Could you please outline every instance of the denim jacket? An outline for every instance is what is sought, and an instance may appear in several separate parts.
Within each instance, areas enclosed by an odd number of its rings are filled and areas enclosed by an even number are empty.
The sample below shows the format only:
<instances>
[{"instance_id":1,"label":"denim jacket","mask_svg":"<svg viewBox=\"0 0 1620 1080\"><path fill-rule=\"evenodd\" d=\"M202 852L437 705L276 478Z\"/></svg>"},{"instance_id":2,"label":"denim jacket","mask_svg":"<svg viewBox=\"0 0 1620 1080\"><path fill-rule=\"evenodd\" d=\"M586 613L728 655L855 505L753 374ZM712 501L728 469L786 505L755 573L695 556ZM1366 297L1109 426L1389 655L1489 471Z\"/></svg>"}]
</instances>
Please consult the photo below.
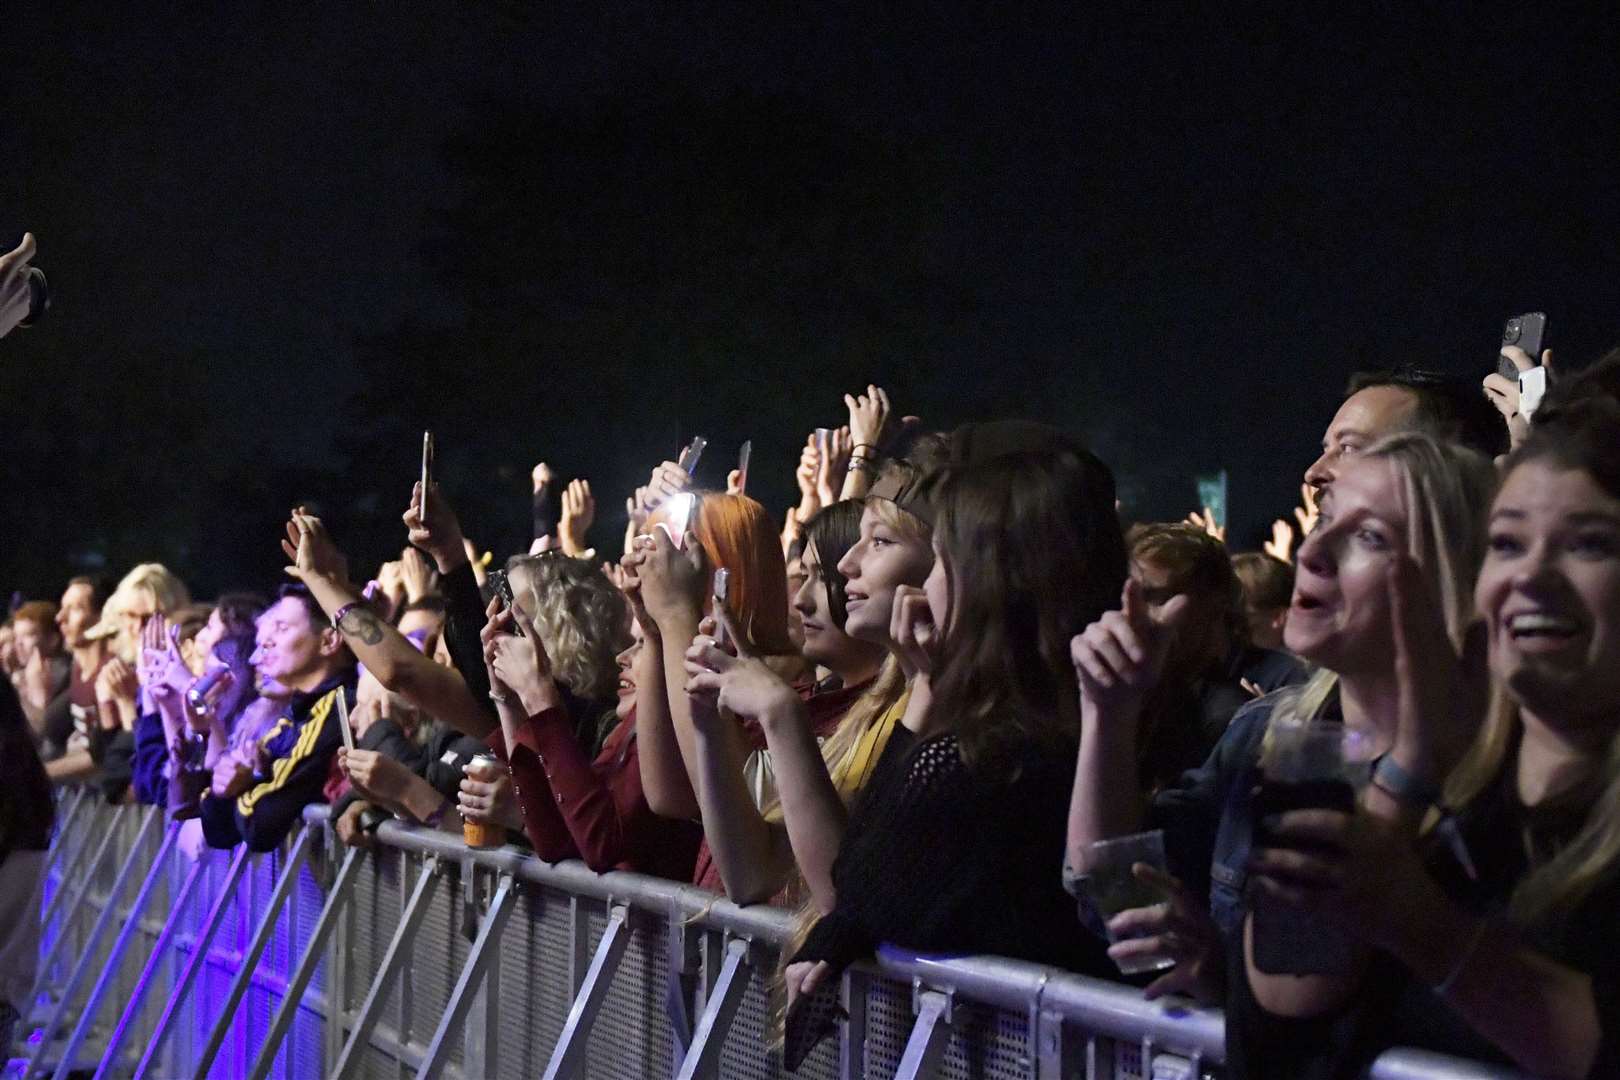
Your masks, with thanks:
<instances>
[{"instance_id":1,"label":"denim jacket","mask_svg":"<svg viewBox=\"0 0 1620 1080\"><path fill-rule=\"evenodd\" d=\"M1237 713L1204 764L1185 773L1177 783L1156 795L1150 813L1150 827L1164 829L1166 853L1171 870L1196 895L1208 891L1211 916L1224 935L1228 936L1240 928L1244 909L1243 895L1254 827L1250 793L1255 784L1261 745L1270 717L1284 690L1246 704Z\"/></svg>"}]
</instances>

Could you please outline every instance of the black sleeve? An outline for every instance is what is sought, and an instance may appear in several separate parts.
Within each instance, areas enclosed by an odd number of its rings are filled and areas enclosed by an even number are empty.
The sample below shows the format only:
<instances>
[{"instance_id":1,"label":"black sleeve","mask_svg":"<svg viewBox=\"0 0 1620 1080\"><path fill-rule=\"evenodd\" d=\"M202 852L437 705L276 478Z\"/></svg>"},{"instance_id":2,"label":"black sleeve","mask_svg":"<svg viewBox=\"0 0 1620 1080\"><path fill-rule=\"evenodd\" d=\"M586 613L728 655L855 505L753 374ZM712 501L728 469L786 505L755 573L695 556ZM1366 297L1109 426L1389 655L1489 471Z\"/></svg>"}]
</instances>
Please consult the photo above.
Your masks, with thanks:
<instances>
[{"instance_id":1,"label":"black sleeve","mask_svg":"<svg viewBox=\"0 0 1620 1080\"><path fill-rule=\"evenodd\" d=\"M247 790L232 803L236 830L251 851L267 851L277 847L295 826L306 804L323 801L323 791L333 757L342 743L337 710L325 699L315 705L298 729L298 736L287 753L275 758L269 766L269 778ZM334 693L347 692L341 686Z\"/></svg>"},{"instance_id":2,"label":"black sleeve","mask_svg":"<svg viewBox=\"0 0 1620 1080\"><path fill-rule=\"evenodd\" d=\"M433 745L437 752L425 760L419 774L442 795L451 800L456 800L466 764L476 755L488 751L488 746L480 740L464 735L457 734L454 738Z\"/></svg>"},{"instance_id":3,"label":"black sleeve","mask_svg":"<svg viewBox=\"0 0 1620 1080\"><path fill-rule=\"evenodd\" d=\"M485 625L485 606L470 564L464 562L443 579L447 609L444 634L447 648L456 669L462 676L474 698L493 716L494 708L488 697L490 688L479 635Z\"/></svg>"},{"instance_id":4,"label":"black sleeve","mask_svg":"<svg viewBox=\"0 0 1620 1080\"><path fill-rule=\"evenodd\" d=\"M101 763L102 773L97 782L109 802L121 802L132 784L134 777L135 737L133 733L121 730L112 734L112 738L106 742Z\"/></svg>"},{"instance_id":5,"label":"black sleeve","mask_svg":"<svg viewBox=\"0 0 1620 1080\"><path fill-rule=\"evenodd\" d=\"M1167 860L1171 870L1195 896L1208 896L1210 869L1227 790L1235 777L1253 761L1270 717L1270 705L1263 699L1240 709L1205 762L1197 768L1187 771L1176 784L1156 794L1151 810L1149 827L1164 829Z\"/></svg>"},{"instance_id":6,"label":"black sleeve","mask_svg":"<svg viewBox=\"0 0 1620 1080\"><path fill-rule=\"evenodd\" d=\"M532 506L533 537L537 540L549 535L555 535L560 517L560 492L555 481L534 494Z\"/></svg>"},{"instance_id":7,"label":"black sleeve","mask_svg":"<svg viewBox=\"0 0 1620 1080\"><path fill-rule=\"evenodd\" d=\"M397 723L391 720L381 719L372 723L357 744L357 749L376 751L403 763L413 772L418 772L424 755L422 748L412 743Z\"/></svg>"}]
</instances>

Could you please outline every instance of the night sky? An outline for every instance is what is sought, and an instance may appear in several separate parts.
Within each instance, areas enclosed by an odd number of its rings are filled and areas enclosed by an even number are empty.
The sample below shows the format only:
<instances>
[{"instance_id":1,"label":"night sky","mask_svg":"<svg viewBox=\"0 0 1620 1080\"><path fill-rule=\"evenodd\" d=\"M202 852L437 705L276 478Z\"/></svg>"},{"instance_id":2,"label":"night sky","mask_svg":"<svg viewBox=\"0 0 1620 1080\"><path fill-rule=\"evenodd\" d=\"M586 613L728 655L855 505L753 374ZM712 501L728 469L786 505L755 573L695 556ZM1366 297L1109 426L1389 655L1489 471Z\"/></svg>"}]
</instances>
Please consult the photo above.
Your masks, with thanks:
<instances>
[{"instance_id":1,"label":"night sky","mask_svg":"<svg viewBox=\"0 0 1620 1080\"><path fill-rule=\"evenodd\" d=\"M1550 344L1573 366L1616 344L1620 50L1612 25L1575 7L1369 16L1302 4L1267 21L1190 14L1191 4L1106 13L1084 7L928 5L473 5L33 5L8 12L0 46L0 241L32 229L58 298L48 323L0 342L0 457L7 524L0 587L54 596L70 572L155 557L175 564L200 592L277 580L276 522L294 501L313 500L361 564L396 548L423 425L439 433L444 478L472 536L504 551L524 540L528 467L541 457L598 489L598 547L616 548L626 490L695 432L712 440L702 479L718 484L741 439L753 437L755 491L777 513L791 502L796 449L811 426L842 423L842 394L876 380L934 427L997 414L1051 419L1083 435L1118 471L1131 516L1177 516L1193 508L1195 473L1229 470L1235 546L1255 547L1271 518L1286 515L1349 371L1407 361L1483 377L1505 316L1546 310Z\"/></svg>"}]
</instances>

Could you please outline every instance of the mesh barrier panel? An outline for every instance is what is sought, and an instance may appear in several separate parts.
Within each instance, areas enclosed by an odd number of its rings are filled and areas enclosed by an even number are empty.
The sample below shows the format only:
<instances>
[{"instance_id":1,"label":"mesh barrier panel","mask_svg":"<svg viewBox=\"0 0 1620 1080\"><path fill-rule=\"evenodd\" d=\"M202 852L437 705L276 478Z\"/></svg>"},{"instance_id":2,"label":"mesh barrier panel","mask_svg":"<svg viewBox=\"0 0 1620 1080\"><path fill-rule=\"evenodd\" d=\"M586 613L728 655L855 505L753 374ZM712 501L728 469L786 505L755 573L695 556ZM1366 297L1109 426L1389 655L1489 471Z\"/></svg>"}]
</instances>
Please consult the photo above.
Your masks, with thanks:
<instances>
[{"instance_id":1,"label":"mesh barrier panel","mask_svg":"<svg viewBox=\"0 0 1620 1080\"><path fill-rule=\"evenodd\" d=\"M398 839L361 858L332 943L341 966L318 961L278 1053L272 1076L324 1076L370 988L430 851L450 860L434 885L421 923L354 1075L394 1080L410 1076L439 1024L470 953L469 930L475 930L508 862L469 856L452 842L397 834ZM668 885L612 874L607 885L631 910L625 950L584 1041L584 1074L596 1080L672 1076L676 1067L668 1009L670 917L691 918L708 957L724 957L727 932L754 935L754 966L718 1048L716 1074L724 1080L777 1080L785 1075L770 1044L768 988L786 921L671 894ZM605 931L610 906L596 877L528 864L517 888L509 921L492 947L498 960L488 998L467 1013L489 1030L449 1032L441 1076L465 1080L465 1047L470 1047L482 1073L508 1080L542 1075L561 1035L575 994L570 974L582 975ZM106 963L116 972L79 1059L98 1058L193 864L179 855L162 874L122 956L111 949L161 840L154 829L136 852L143 812L115 809L98 800L86 802L65 838L46 893L65 897L47 930L47 944L61 938L42 981L48 1013L60 999L75 964L88 952L91 963L63 1013L69 1029ZM211 1069L211 1077L240 1077L254 1063L318 920L343 855L322 843L299 870ZM972 975L1003 1008L954 994L937 1075L944 1080L1033 1080L1039 1071L1028 1016L1039 983L1025 966L983 961ZM287 863L287 849L249 859L201 970L174 1021L152 1075L167 1077L193 1072ZM145 1048L224 886L232 857L218 851L207 855L193 893L175 916L177 935L124 1039L124 1059L131 1063ZM871 1080L893 1077L915 1026L911 984L876 974L865 979L864 1040L848 1052ZM1089 993L1115 1017L1138 1015L1158 1022L1169 1039L1220 1051L1208 1013L1196 1027L1170 1026L1132 995L1071 982L1043 1008L1064 1008ZM1094 1039L1101 1072L1118 1080L1152 1080L1138 1039ZM834 1080L842 1076L839 1039L825 1040L793 1077ZM1400 1065L1389 1074L1438 1080L1461 1074L1441 1064ZM467 915L467 877L476 858L486 859L478 873L478 906ZM109 902L118 906L98 942L88 941L97 917ZM123 895L111 896L120 869L135 850ZM897 969L931 980L952 970L901 966ZM1092 1013L1071 1013L1066 1038L1085 1040L1078 1017ZM93 849L110 834L107 856L91 870ZM1186 1076L1186 1063L1159 1054L1162 1067ZM81 883L87 885L83 904L69 903Z\"/></svg>"}]
</instances>

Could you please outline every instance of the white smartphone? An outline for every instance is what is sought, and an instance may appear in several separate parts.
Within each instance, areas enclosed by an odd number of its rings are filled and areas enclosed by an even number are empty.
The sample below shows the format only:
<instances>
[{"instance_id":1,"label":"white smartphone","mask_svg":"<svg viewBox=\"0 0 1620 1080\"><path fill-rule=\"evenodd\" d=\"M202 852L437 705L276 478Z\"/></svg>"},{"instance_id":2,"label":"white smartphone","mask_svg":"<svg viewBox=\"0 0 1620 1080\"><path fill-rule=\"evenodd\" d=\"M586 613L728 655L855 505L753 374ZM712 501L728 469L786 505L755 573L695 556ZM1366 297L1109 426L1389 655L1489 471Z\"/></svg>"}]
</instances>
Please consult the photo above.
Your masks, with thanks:
<instances>
[{"instance_id":1,"label":"white smartphone","mask_svg":"<svg viewBox=\"0 0 1620 1080\"><path fill-rule=\"evenodd\" d=\"M356 749L349 719L349 713L344 688L338 687L336 701L339 721L343 743L346 750L352 752Z\"/></svg>"},{"instance_id":2,"label":"white smartphone","mask_svg":"<svg viewBox=\"0 0 1620 1080\"><path fill-rule=\"evenodd\" d=\"M422 455L421 478L420 520L425 524L428 516L429 498L429 489L432 477L434 453L434 442L432 431L424 431Z\"/></svg>"},{"instance_id":3,"label":"white smartphone","mask_svg":"<svg viewBox=\"0 0 1620 1080\"><path fill-rule=\"evenodd\" d=\"M716 625L714 636L716 643L723 648L727 640L725 625L719 615L725 608L729 593L729 570L722 567L714 571L712 581L713 608Z\"/></svg>"},{"instance_id":4,"label":"white smartphone","mask_svg":"<svg viewBox=\"0 0 1620 1080\"><path fill-rule=\"evenodd\" d=\"M668 509L666 521L657 522L657 526L665 531L674 546L678 549L684 548L684 537L690 525L691 516L695 503L695 495L690 492L681 492L671 497L665 505Z\"/></svg>"}]
</instances>

